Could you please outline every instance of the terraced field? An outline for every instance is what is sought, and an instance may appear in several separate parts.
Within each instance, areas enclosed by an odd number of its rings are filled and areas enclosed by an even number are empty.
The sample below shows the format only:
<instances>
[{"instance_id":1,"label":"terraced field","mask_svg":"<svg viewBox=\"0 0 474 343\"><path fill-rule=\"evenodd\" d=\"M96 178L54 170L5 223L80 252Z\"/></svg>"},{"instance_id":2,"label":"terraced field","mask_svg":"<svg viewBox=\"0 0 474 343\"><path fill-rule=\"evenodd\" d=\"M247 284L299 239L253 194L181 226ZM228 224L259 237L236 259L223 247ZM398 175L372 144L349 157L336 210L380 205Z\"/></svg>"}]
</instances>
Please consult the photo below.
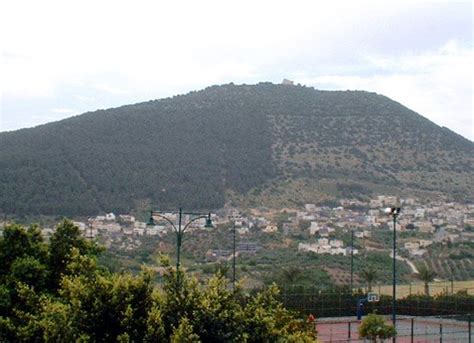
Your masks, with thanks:
<instances>
[{"instance_id":1,"label":"terraced field","mask_svg":"<svg viewBox=\"0 0 474 343\"><path fill-rule=\"evenodd\" d=\"M421 262L417 264L417 267L424 265L429 269L435 271L438 279L446 279L451 280L452 277L455 280L467 280L474 279L474 260L467 258L459 259L437 258L431 257L433 258L426 258Z\"/></svg>"}]
</instances>

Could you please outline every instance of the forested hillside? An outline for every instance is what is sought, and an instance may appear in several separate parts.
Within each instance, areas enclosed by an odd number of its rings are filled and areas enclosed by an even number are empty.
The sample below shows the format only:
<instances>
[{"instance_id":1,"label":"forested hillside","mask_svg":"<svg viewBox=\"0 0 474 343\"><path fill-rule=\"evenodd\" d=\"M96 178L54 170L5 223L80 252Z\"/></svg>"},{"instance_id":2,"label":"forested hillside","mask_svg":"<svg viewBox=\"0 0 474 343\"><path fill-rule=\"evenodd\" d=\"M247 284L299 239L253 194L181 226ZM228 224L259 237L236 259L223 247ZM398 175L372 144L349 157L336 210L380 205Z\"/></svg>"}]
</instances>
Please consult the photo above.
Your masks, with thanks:
<instances>
[{"instance_id":1,"label":"forested hillside","mask_svg":"<svg viewBox=\"0 0 474 343\"><path fill-rule=\"evenodd\" d=\"M463 200L472 200L474 193L472 179L474 144L449 130L438 126L403 106L381 95L358 91L320 91L302 86L290 86L262 83L257 85L233 85L215 86L181 96L93 112L34 128L0 134L0 212L22 214L37 214L90 215L104 211L125 212L138 208L153 208L167 209L179 206L196 209L219 208L228 200L244 204L293 204L309 200L328 199L339 196L366 196L375 191L440 193Z\"/></svg>"}]
</instances>

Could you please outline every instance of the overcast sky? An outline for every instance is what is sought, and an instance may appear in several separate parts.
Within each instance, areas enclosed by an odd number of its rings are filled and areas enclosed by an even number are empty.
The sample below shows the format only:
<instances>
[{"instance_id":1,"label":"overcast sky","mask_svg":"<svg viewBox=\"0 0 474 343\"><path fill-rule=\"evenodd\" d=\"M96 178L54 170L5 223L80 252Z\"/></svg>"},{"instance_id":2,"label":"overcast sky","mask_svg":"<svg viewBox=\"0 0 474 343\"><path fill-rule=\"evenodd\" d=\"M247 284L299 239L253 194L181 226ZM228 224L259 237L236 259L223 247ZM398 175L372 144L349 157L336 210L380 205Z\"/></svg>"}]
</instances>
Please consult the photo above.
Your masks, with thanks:
<instances>
[{"instance_id":1,"label":"overcast sky","mask_svg":"<svg viewBox=\"0 0 474 343\"><path fill-rule=\"evenodd\" d=\"M0 80L0 131L14 130L46 123L89 111L166 97L229 82L253 84L264 81L279 83L284 77L318 89L335 90L366 90L383 94L403 104L440 125L445 126L469 139L474 141L472 69L474 59L472 35L472 2L464 2L304 1L137 1L66 1L31 1L3 1L0 7L0 41L1 47Z\"/></svg>"}]
</instances>

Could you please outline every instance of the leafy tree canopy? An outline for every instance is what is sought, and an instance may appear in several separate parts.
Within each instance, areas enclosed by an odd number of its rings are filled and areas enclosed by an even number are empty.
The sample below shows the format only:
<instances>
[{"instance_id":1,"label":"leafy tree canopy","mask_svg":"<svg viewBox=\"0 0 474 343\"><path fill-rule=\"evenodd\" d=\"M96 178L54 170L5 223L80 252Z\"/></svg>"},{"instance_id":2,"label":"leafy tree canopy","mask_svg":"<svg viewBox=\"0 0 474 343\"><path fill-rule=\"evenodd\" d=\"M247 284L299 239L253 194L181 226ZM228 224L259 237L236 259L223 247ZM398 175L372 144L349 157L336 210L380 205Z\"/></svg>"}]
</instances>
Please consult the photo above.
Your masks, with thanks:
<instances>
[{"instance_id":1,"label":"leafy tree canopy","mask_svg":"<svg viewBox=\"0 0 474 343\"><path fill-rule=\"evenodd\" d=\"M375 314L369 314L363 319L361 324L359 328L359 333L360 337L370 339L373 343L377 342L377 338L382 340L390 338L396 335L396 331L393 325L387 324L382 316Z\"/></svg>"},{"instance_id":2,"label":"leafy tree canopy","mask_svg":"<svg viewBox=\"0 0 474 343\"><path fill-rule=\"evenodd\" d=\"M80 236L77 228L68 221L64 221L58 227L49 243L43 242L34 227L27 230L17 225L7 227L0 241L0 254L8 263L3 267L0 282L0 342L30 341L45 342L111 342L197 342L202 341L225 342L315 342L315 331L306 322L297 318L295 314L285 309L277 299L278 291L275 285L251 298L238 286L235 291L228 288L228 281L219 273L203 284L170 266L169 260L162 258L164 284L159 289L152 284L153 272L144 268L139 275L111 273L98 265L96 257L100 249ZM9 244L19 249L10 249Z\"/></svg>"}]
</instances>

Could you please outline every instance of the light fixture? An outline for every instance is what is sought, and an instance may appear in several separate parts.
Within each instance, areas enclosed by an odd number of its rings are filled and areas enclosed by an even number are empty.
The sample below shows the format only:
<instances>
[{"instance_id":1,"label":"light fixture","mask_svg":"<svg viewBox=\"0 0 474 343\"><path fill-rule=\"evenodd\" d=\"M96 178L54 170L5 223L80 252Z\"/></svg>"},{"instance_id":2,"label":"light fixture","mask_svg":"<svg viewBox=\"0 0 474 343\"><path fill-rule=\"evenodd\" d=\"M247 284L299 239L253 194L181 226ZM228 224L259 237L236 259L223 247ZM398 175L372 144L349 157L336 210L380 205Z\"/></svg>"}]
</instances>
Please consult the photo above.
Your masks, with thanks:
<instances>
[{"instance_id":1,"label":"light fixture","mask_svg":"<svg viewBox=\"0 0 474 343\"><path fill-rule=\"evenodd\" d=\"M206 219L206 223L204 227L207 228L212 228L214 227L212 222L211 215L210 213L209 213Z\"/></svg>"},{"instance_id":2,"label":"light fixture","mask_svg":"<svg viewBox=\"0 0 474 343\"><path fill-rule=\"evenodd\" d=\"M388 215L397 215L401 212L401 208L397 207L389 207L384 209L384 213Z\"/></svg>"},{"instance_id":3,"label":"light fixture","mask_svg":"<svg viewBox=\"0 0 474 343\"><path fill-rule=\"evenodd\" d=\"M155 226L155 224L154 219L152 214L150 214L150 217L146 225L149 226Z\"/></svg>"}]
</instances>

